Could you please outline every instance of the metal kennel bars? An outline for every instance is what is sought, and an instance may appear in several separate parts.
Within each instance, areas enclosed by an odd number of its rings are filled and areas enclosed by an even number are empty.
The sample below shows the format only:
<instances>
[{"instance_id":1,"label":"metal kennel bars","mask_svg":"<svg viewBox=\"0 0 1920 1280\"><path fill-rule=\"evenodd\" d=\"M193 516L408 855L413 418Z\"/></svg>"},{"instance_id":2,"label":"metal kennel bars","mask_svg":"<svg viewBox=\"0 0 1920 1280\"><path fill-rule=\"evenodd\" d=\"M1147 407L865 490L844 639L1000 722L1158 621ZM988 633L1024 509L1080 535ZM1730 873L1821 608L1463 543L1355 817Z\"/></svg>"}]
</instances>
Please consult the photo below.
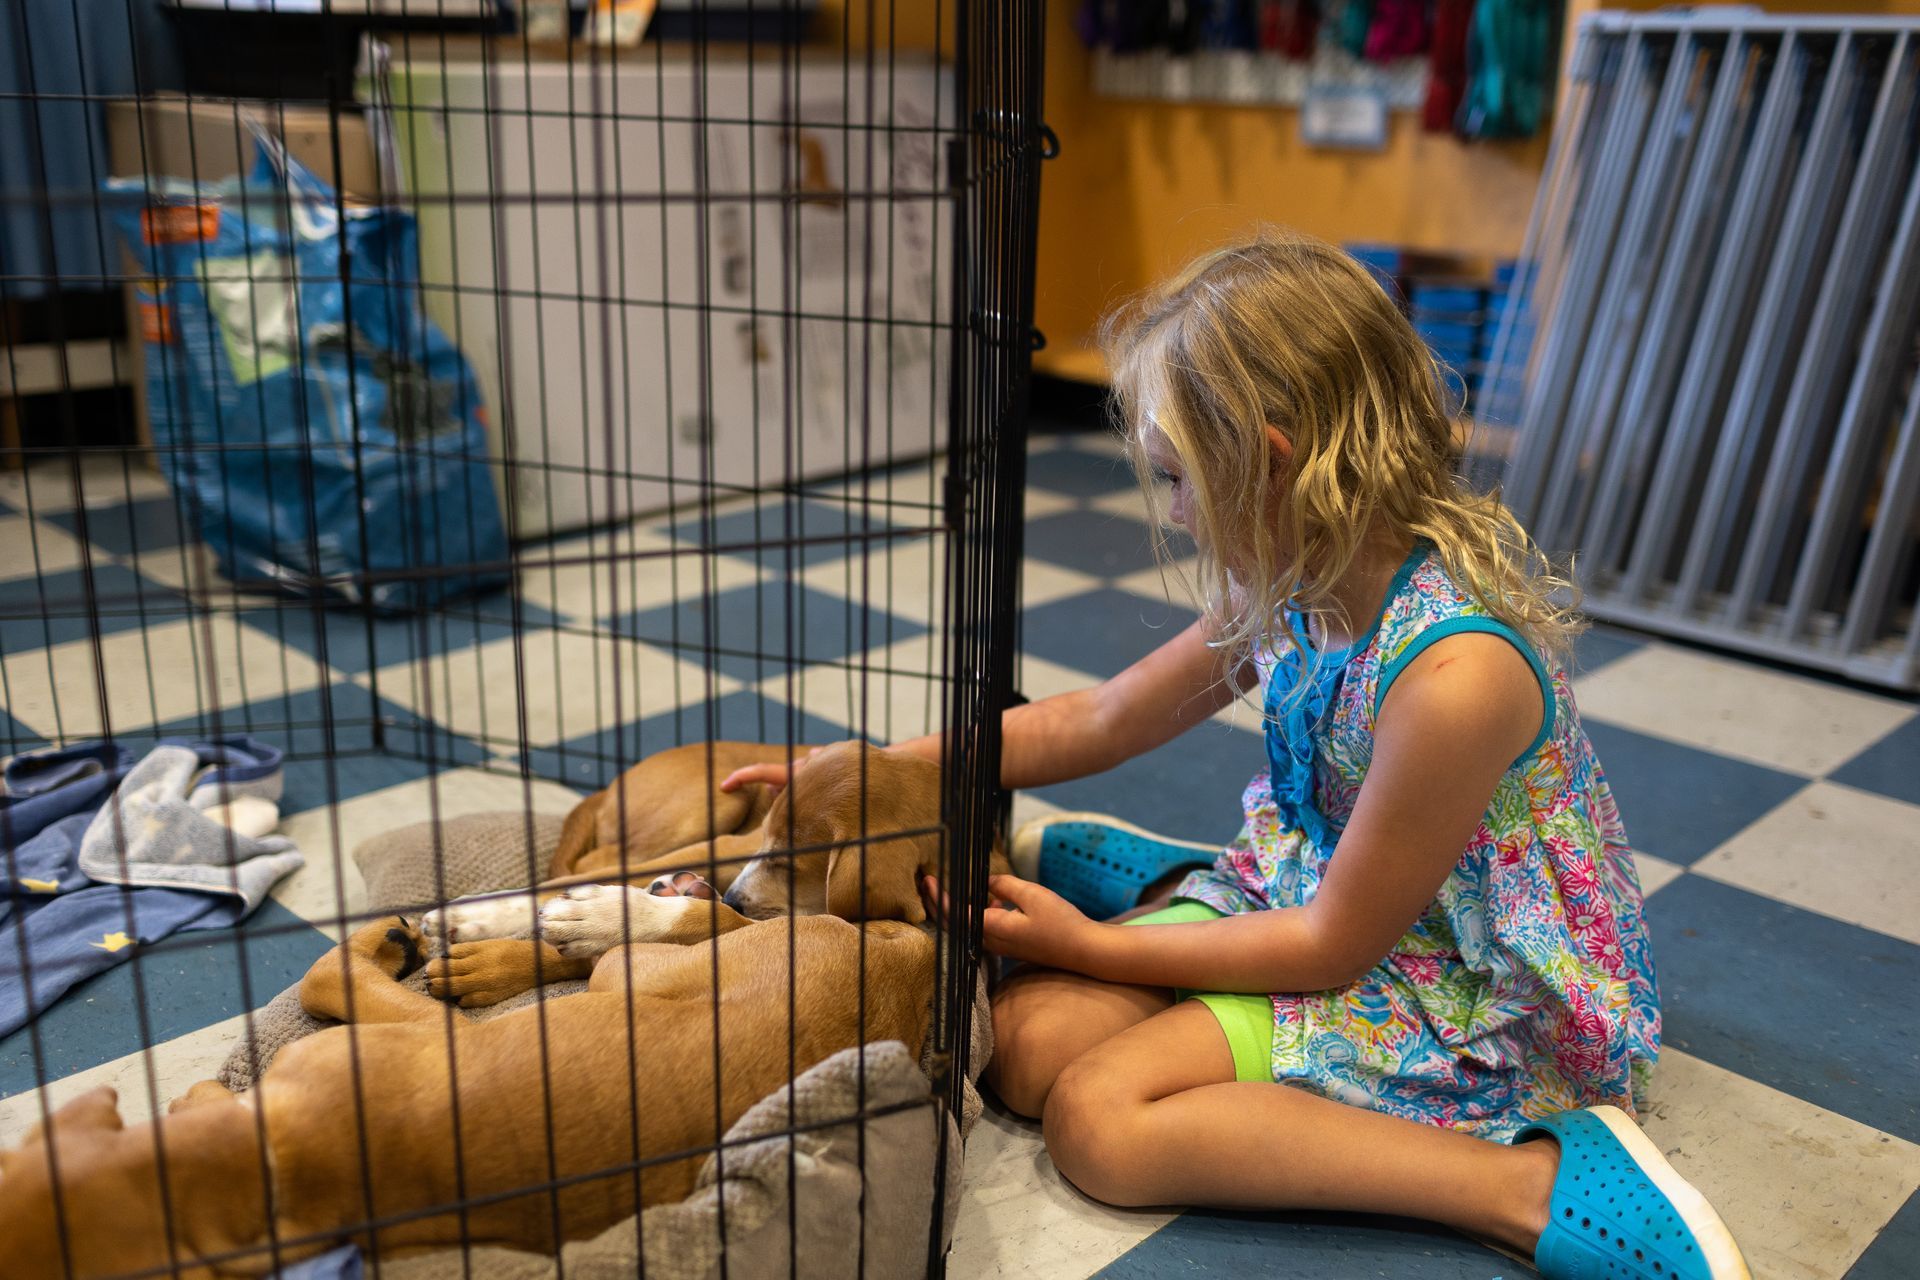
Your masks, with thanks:
<instances>
[{"instance_id":1,"label":"metal kennel bars","mask_svg":"<svg viewBox=\"0 0 1920 1280\"><path fill-rule=\"evenodd\" d=\"M1487 377L1486 419L1516 428L1516 445L1503 483L1507 501L1543 547L1573 554L1589 611L1600 617L1908 690L1919 686L1920 388L1916 368L1920 283L1920 22L1910 18L1767 17L1750 10L1708 8L1669 14L1600 13L1582 22L1523 261Z\"/></svg>"},{"instance_id":2,"label":"metal kennel bars","mask_svg":"<svg viewBox=\"0 0 1920 1280\"><path fill-rule=\"evenodd\" d=\"M641 44L602 44L580 7L540 34L510 24L554 19L554 5L438 0L357 4L30 0L8 7L0 57L0 121L21 146L0 155L0 753L12 765L83 745L106 783L168 739L279 751L279 828L305 862L231 927L148 937L139 886L87 884L115 913L81 985L56 991L22 921L63 904L34 898L22 789L0 800L0 985L26 992L26 1021L0 1035L0 1149L11 1148L87 1083L114 1082L130 1125L264 1033L268 1001L347 932L401 905L369 902L351 853L373 834L483 811L518 814L529 881L541 875L540 831L638 759L681 743L945 740L938 838L955 920L977 917L990 847L1003 828L998 717L1012 696L1039 167L1053 143L1040 118L1043 5L1027 1L762 0L664 4ZM928 1065L935 1116L957 1116L967 1084L979 936L966 926L940 932ZM951 1125L940 1122L926 1269L941 1274ZM642 1152L601 1176L626 1176L688 1154L728 1160L715 1085L713 1142L693 1152ZM868 1189L846 1227L866 1273ZM864 1135L885 1110L864 1106L835 1121ZM800 1206L778 1233L793 1266Z\"/></svg>"}]
</instances>

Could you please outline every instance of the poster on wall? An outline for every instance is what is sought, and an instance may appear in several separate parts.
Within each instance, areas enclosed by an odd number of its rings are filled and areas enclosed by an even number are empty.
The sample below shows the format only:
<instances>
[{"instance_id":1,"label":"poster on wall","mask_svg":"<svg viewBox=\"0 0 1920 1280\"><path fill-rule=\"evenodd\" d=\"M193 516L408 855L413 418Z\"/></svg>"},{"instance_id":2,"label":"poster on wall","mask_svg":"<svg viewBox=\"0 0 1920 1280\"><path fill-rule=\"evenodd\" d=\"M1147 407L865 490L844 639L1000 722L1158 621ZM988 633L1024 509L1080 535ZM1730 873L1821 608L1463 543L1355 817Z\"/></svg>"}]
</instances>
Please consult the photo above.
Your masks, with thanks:
<instances>
[{"instance_id":1,"label":"poster on wall","mask_svg":"<svg viewBox=\"0 0 1920 1280\"><path fill-rule=\"evenodd\" d=\"M1378 152L1386 149L1389 110L1385 94L1377 89L1350 85L1322 84L1309 86L1300 108L1301 138L1310 146L1332 149Z\"/></svg>"}]
</instances>

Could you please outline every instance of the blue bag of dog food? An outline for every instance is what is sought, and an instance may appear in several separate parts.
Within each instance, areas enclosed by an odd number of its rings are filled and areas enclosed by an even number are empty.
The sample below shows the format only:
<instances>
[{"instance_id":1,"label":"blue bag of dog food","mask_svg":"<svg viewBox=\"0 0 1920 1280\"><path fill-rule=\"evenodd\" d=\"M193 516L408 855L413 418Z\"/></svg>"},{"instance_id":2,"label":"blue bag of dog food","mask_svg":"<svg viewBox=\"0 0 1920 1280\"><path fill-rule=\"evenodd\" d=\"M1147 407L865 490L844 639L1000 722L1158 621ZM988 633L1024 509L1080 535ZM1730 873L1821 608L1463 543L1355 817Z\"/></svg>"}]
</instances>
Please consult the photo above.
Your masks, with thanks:
<instances>
[{"instance_id":1,"label":"blue bag of dog food","mask_svg":"<svg viewBox=\"0 0 1920 1280\"><path fill-rule=\"evenodd\" d=\"M394 206L341 205L332 189L263 134L255 134L253 167L243 177L215 185L111 180L116 222L145 279L138 291L146 348L146 389L157 460L226 576L245 588L324 596L392 612L416 609L504 582L508 548L488 457L485 410L471 366L420 307L416 226L412 215Z\"/></svg>"}]
</instances>

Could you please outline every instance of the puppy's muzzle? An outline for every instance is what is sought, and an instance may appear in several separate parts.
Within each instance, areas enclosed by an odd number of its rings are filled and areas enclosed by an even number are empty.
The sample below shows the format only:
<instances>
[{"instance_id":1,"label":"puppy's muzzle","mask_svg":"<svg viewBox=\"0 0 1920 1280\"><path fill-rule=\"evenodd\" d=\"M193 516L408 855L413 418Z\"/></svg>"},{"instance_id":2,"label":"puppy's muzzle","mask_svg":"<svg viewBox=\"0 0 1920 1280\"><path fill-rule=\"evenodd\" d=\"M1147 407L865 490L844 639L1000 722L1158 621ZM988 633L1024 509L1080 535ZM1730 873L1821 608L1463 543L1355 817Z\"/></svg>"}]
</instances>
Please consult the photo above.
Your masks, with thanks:
<instances>
[{"instance_id":1,"label":"puppy's muzzle","mask_svg":"<svg viewBox=\"0 0 1920 1280\"><path fill-rule=\"evenodd\" d=\"M777 918L788 913L788 887L785 881L788 871L784 861L776 866L763 856L748 863L720 899L724 904L741 915L756 921Z\"/></svg>"},{"instance_id":2,"label":"puppy's muzzle","mask_svg":"<svg viewBox=\"0 0 1920 1280\"><path fill-rule=\"evenodd\" d=\"M734 890L730 890L720 898L724 904L741 915L756 921L776 918L786 914L778 904L757 903L748 899Z\"/></svg>"}]
</instances>

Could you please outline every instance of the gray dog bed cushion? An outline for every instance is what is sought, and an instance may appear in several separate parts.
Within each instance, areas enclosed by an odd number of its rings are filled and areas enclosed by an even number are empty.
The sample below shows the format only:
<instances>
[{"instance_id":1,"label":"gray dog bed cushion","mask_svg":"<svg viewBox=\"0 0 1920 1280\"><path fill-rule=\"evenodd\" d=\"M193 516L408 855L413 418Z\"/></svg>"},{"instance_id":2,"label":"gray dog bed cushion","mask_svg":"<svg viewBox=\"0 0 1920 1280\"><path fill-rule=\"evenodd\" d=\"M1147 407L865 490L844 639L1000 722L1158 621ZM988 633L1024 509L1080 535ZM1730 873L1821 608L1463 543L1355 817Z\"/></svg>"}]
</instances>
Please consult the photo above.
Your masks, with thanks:
<instances>
[{"instance_id":1,"label":"gray dog bed cushion","mask_svg":"<svg viewBox=\"0 0 1920 1280\"><path fill-rule=\"evenodd\" d=\"M868 1112L923 1099L929 1104L867 1119L863 1143L853 1121L789 1137L785 1085L754 1106L728 1130L725 1168L710 1156L689 1199L654 1207L592 1239L563 1246L563 1270L568 1277L632 1276L639 1271L668 1280L701 1280L719 1274L721 1202L725 1208L728 1277L855 1275L864 1249L866 1275L918 1275L924 1266L942 1121L927 1086L932 1046L916 1065L903 1045L889 1040L843 1051L797 1077L792 1092L799 1125L856 1115L863 1088ZM364 842L353 853L366 885L368 912L412 912L447 898L523 887L543 873L559 840L560 818L514 812L474 815L405 827ZM284 1046L327 1025L301 1008L295 984L253 1015L250 1037L233 1050L217 1078L236 1093L250 1088ZM400 1280L444 1280L475 1274L511 1280L549 1280L561 1273L550 1257L490 1246L470 1249L471 1271L454 1249L383 1261L380 1274ZM947 1199L941 1219L941 1248L947 1244L959 1190L961 1142L982 1110L972 1079L965 1083L958 1130L947 1120ZM969 1061L975 1078L992 1053L991 1024L983 976L975 998ZM486 1020L544 998L535 990L482 1009L453 1011L455 1016ZM547 1000L585 989L584 980L547 985ZM797 1212L791 1247L787 1206L790 1192ZM406 984L424 992L425 976L417 973Z\"/></svg>"}]
</instances>

